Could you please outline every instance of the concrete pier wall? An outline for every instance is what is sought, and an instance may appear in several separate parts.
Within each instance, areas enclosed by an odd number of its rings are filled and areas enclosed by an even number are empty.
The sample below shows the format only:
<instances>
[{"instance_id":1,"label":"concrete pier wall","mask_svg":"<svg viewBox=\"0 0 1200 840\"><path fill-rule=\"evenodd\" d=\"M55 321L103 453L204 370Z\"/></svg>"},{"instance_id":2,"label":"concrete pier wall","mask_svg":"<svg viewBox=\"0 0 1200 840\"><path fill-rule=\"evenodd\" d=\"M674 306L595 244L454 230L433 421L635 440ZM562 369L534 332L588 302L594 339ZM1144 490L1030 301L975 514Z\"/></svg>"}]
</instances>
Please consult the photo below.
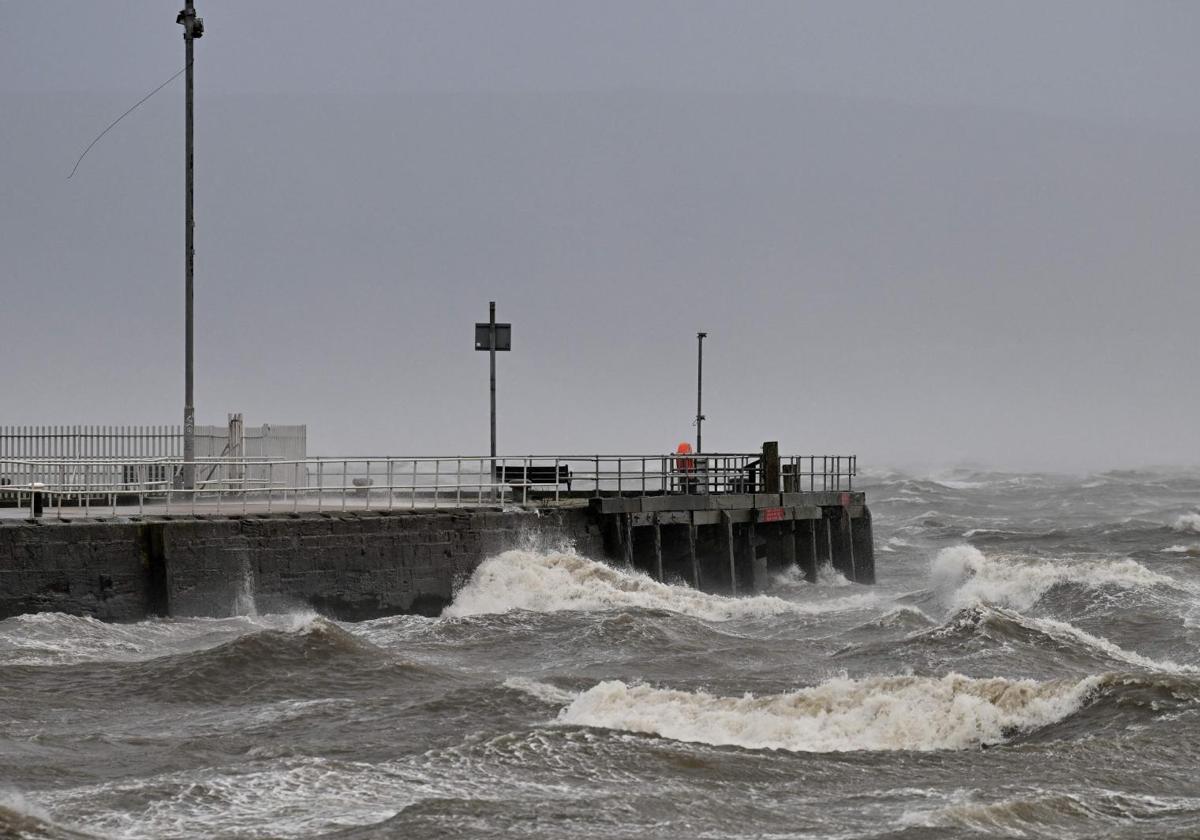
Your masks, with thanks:
<instances>
[{"instance_id":1,"label":"concrete pier wall","mask_svg":"<svg viewBox=\"0 0 1200 840\"><path fill-rule=\"evenodd\" d=\"M639 569L656 579L722 594L745 594L769 585L770 577L795 564L811 582L820 566L830 564L853 582L872 583L875 577L870 513L859 499L842 498L841 503L812 505L777 495L720 499L714 507L712 498L681 497L696 509L630 509L643 501L614 499L584 507L508 512L482 510L377 512L146 519L142 521L47 520L0 525L0 619L23 613L53 611L117 621L137 620L149 616L226 616L256 608L267 613L307 607L338 619L359 620L397 613L438 614L452 599L455 591L487 557L540 538L544 545L570 540L582 554ZM620 502L615 513L602 508Z\"/></svg>"},{"instance_id":2,"label":"concrete pier wall","mask_svg":"<svg viewBox=\"0 0 1200 840\"><path fill-rule=\"evenodd\" d=\"M451 600L455 589L486 557L539 537L552 541L571 539L582 553L600 552L597 533L585 509L546 513L482 511L192 519L139 522L44 522L0 526L0 619L21 613L55 611L117 621L137 620L152 615L219 617L245 611L250 603L263 612L309 607L339 619L358 620L396 613L438 614Z\"/></svg>"}]
</instances>

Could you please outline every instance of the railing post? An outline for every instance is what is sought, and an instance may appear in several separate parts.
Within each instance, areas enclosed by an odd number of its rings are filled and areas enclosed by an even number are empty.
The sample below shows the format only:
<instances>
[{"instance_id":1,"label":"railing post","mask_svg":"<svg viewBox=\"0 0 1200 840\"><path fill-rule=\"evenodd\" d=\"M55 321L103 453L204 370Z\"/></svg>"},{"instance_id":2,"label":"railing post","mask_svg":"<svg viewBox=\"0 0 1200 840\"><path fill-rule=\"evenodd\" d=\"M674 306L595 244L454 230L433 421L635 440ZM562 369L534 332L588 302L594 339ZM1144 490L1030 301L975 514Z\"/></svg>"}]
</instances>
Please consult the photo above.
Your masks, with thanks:
<instances>
[{"instance_id":1,"label":"railing post","mask_svg":"<svg viewBox=\"0 0 1200 840\"><path fill-rule=\"evenodd\" d=\"M440 459L435 459L435 468L433 484L434 502L434 508L435 510L439 508L439 494L440 472Z\"/></svg>"}]
</instances>

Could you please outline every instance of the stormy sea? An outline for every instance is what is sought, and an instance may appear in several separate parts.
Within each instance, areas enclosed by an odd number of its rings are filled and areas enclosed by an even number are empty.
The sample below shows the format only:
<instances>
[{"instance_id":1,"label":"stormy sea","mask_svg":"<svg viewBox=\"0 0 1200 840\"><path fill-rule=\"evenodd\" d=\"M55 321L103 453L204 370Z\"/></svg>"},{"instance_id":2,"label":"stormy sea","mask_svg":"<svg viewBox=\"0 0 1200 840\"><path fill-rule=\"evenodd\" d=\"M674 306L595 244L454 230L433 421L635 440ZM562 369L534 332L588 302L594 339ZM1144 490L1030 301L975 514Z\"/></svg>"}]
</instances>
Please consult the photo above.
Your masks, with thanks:
<instances>
[{"instance_id":1,"label":"stormy sea","mask_svg":"<svg viewBox=\"0 0 1200 840\"><path fill-rule=\"evenodd\" d=\"M959 470L930 478L882 472L864 482L875 518L877 586L853 585L827 567L813 585L793 573L779 574L766 592L733 599L663 584L577 555L569 545L526 544L486 560L440 619L406 616L343 624L307 611L259 615L249 591L236 618L158 620L120 626L54 613L0 621L0 838L302 837L871 838L1180 838L1200 837L1200 471L1138 471L1068 477Z\"/></svg>"}]
</instances>

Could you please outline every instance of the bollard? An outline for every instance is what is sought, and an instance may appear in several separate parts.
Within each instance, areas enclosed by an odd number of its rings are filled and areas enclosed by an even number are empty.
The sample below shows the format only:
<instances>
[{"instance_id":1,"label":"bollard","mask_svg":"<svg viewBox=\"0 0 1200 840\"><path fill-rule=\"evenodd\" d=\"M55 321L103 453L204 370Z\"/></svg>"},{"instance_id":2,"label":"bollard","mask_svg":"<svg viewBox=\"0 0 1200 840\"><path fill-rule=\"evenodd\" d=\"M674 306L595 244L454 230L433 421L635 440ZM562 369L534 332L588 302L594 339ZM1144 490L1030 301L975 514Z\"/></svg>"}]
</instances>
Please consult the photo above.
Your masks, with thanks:
<instances>
[{"instance_id":1,"label":"bollard","mask_svg":"<svg viewBox=\"0 0 1200 840\"><path fill-rule=\"evenodd\" d=\"M31 486L31 516L36 519L41 518L43 514L44 498L44 489L45 485L41 483L33 483Z\"/></svg>"}]
</instances>

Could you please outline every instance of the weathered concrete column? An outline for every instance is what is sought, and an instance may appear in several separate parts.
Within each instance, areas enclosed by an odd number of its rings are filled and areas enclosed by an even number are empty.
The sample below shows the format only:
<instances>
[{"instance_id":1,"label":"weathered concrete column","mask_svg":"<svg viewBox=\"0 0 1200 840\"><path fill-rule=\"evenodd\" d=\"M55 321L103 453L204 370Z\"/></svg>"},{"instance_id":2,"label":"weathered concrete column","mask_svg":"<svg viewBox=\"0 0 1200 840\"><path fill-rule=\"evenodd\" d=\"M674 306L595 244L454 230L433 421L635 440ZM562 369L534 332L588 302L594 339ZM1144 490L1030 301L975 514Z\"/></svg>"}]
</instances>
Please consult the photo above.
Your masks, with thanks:
<instances>
[{"instance_id":1,"label":"weathered concrete column","mask_svg":"<svg viewBox=\"0 0 1200 840\"><path fill-rule=\"evenodd\" d=\"M621 515L622 526L623 557L626 568L633 568L633 537L632 516L627 513Z\"/></svg>"},{"instance_id":2,"label":"weathered concrete column","mask_svg":"<svg viewBox=\"0 0 1200 840\"><path fill-rule=\"evenodd\" d=\"M765 541L759 537L759 530L755 522L751 521L747 526L747 562L746 566L750 579L746 586L760 589L766 585L768 578L766 559L760 555L759 549Z\"/></svg>"},{"instance_id":3,"label":"weathered concrete column","mask_svg":"<svg viewBox=\"0 0 1200 840\"><path fill-rule=\"evenodd\" d=\"M797 556L797 547L796 543L798 536L799 526L796 520L792 519L787 524L785 533L783 533L780 542L781 544L783 564L786 570L798 565Z\"/></svg>"},{"instance_id":4,"label":"weathered concrete column","mask_svg":"<svg viewBox=\"0 0 1200 840\"><path fill-rule=\"evenodd\" d=\"M844 548L849 571L848 578L852 581L858 582L858 572L855 559L853 532L853 520L848 509L843 506L841 523L844 531Z\"/></svg>"},{"instance_id":5,"label":"weathered concrete column","mask_svg":"<svg viewBox=\"0 0 1200 840\"><path fill-rule=\"evenodd\" d=\"M836 568L833 538L832 520L826 516L823 519L825 530L826 552L826 560L830 566Z\"/></svg>"},{"instance_id":6,"label":"weathered concrete column","mask_svg":"<svg viewBox=\"0 0 1200 840\"><path fill-rule=\"evenodd\" d=\"M817 565L815 520L802 520L797 523L797 528L795 536L796 551L799 565L807 582L815 583Z\"/></svg>"},{"instance_id":7,"label":"weathered concrete column","mask_svg":"<svg viewBox=\"0 0 1200 840\"><path fill-rule=\"evenodd\" d=\"M868 508L864 506L862 516L855 520L852 539L856 565L857 581L866 584L875 584L875 569L872 516Z\"/></svg>"},{"instance_id":8,"label":"weathered concrete column","mask_svg":"<svg viewBox=\"0 0 1200 840\"><path fill-rule=\"evenodd\" d=\"M653 529L653 535L656 581L664 582L661 524L656 519Z\"/></svg>"},{"instance_id":9,"label":"weathered concrete column","mask_svg":"<svg viewBox=\"0 0 1200 840\"><path fill-rule=\"evenodd\" d=\"M700 565L697 553L697 527L694 522L694 516L687 526L688 532L688 548L694 588L699 592L701 589Z\"/></svg>"},{"instance_id":10,"label":"weathered concrete column","mask_svg":"<svg viewBox=\"0 0 1200 840\"><path fill-rule=\"evenodd\" d=\"M737 594L736 553L733 524L731 517L726 513L722 512L721 516L725 532L725 542L727 551L731 593L736 597Z\"/></svg>"}]
</instances>

